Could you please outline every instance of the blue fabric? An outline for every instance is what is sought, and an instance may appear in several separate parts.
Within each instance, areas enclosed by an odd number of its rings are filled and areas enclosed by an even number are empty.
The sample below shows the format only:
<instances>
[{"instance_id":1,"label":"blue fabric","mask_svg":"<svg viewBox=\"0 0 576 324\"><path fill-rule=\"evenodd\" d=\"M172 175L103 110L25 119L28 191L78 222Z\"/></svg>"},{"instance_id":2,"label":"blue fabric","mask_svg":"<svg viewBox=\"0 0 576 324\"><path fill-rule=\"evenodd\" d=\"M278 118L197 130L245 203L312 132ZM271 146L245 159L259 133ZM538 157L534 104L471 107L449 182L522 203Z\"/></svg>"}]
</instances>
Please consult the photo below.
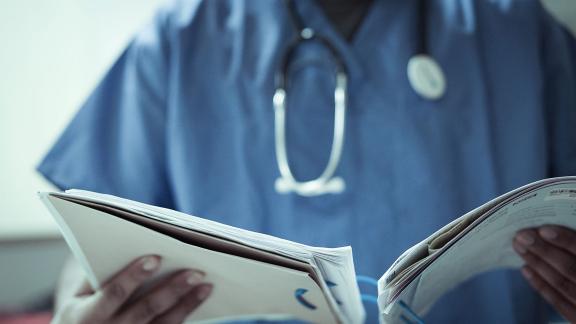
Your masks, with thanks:
<instances>
[{"instance_id":1,"label":"blue fabric","mask_svg":"<svg viewBox=\"0 0 576 324\"><path fill-rule=\"evenodd\" d=\"M576 73L574 40L534 1L437 1L430 3L428 34L431 55L441 64L447 78L447 92L440 101L427 101L416 94L408 83L405 65L414 52L418 41L415 1L376 1L350 44L339 35L313 1L296 1L306 23L331 40L339 50L350 72L350 93L344 151L337 174L345 179L347 187L343 194L308 197L276 194L273 183L279 174L274 153L272 93L277 64L293 32L281 0L176 1L159 12L152 24L133 40L42 162L38 170L61 188L80 188L113 194L179 210L243 228L268 233L307 244L332 247L352 244L357 273L379 278L399 254L457 216L502 193L532 181L551 176L576 174ZM332 137L333 117L333 64L326 50L312 43L300 49L291 64L288 115L288 144L290 163L297 178L303 180L317 177L327 162ZM549 310L515 271L500 271L474 278L443 298L425 319L432 323L540 323ZM369 322L376 321L374 306L369 306Z\"/></svg>"}]
</instances>

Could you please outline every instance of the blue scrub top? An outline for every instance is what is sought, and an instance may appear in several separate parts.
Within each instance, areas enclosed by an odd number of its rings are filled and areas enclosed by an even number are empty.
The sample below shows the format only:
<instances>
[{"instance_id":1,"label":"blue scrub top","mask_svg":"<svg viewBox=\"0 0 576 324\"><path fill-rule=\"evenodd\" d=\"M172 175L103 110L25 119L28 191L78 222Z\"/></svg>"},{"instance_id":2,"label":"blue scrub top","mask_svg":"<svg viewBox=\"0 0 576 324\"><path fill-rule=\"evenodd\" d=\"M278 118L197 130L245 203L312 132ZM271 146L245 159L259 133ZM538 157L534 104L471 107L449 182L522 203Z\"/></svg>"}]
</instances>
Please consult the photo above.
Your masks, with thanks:
<instances>
[{"instance_id":1,"label":"blue scrub top","mask_svg":"<svg viewBox=\"0 0 576 324\"><path fill-rule=\"evenodd\" d=\"M345 179L347 187L343 194L308 197L275 192L274 183L279 174L274 151L273 79L280 59L294 33L282 1L249 0L203 1L175 1L160 10L151 24L136 36L39 166L39 171L60 188L79 188L108 193L163 206L236 226L319 246L352 245L358 274L379 278L400 253L456 217L498 195L532 181L550 176L576 175L576 53L575 40L542 9L538 1L433 1L429 6L427 36L430 53L444 69L448 90L439 101L427 101L412 91L405 69L418 44L416 0L375 1L351 42L345 42L314 1L296 1L304 22L335 43L350 73L345 146L337 175ZM293 172L300 181L317 177L326 165L332 139L334 64L326 49L313 43L300 48L291 64L288 97L288 152ZM500 271L474 278L443 298L425 319L431 323L538 323L550 310L515 271ZM368 306L369 322L376 322L376 308ZM367 293L376 293L372 287L361 287Z\"/></svg>"}]
</instances>

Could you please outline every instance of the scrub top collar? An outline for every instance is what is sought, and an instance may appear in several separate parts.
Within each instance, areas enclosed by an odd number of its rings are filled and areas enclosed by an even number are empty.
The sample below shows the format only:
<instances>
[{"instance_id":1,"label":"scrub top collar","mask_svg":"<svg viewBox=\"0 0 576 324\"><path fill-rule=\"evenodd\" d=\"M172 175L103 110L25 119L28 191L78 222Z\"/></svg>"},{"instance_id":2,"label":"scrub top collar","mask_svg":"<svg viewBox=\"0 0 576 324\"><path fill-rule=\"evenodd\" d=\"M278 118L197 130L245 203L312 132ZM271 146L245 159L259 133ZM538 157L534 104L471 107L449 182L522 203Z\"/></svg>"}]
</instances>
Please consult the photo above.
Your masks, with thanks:
<instances>
[{"instance_id":1,"label":"scrub top collar","mask_svg":"<svg viewBox=\"0 0 576 324\"><path fill-rule=\"evenodd\" d=\"M360 57L356 51L365 46L365 43L370 41L369 37L376 24L376 20L380 19L383 11L382 1L374 0L361 22L351 40L346 40L344 36L336 28L326 15L323 10L316 1L295 1L295 7L305 26L313 29L319 34L327 38L335 47L341 56L348 71L349 78L353 82L358 82L364 78L367 67L362 65Z\"/></svg>"}]
</instances>

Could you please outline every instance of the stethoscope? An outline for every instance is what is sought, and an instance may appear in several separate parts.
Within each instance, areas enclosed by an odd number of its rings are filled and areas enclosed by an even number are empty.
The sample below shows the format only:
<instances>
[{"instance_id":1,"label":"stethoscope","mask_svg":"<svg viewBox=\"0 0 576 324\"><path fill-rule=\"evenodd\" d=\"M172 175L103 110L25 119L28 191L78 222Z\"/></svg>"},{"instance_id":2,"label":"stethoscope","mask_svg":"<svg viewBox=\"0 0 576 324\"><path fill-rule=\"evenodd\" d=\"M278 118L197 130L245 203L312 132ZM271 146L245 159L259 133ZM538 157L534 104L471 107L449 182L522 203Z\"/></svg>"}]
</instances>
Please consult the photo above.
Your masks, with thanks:
<instances>
[{"instance_id":1,"label":"stethoscope","mask_svg":"<svg viewBox=\"0 0 576 324\"><path fill-rule=\"evenodd\" d=\"M302 196L313 196L342 193L346 186L344 179L334 175L341 159L345 130L345 118L347 106L348 88L348 72L341 56L334 45L325 37L316 33L312 28L306 26L298 12L294 0L284 0L292 23L297 33L296 37L289 43L285 52L280 61L280 65L275 80L275 92L273 98L275 121L275 148L280 177L276 179L275 188L278 193L295 193ZM296 180L289 165L286 144L286 103L288 70L292 57L301 44L315 41L327 48L334 60L336 67L334 98L335 105L333 139L329 160L323 172L315 179L307 181L300 181ZM414 91L422 97L429 100L436 100L441 98L447 89L444 74L438 63L428 54L428 47L426 34L427 24L427 0L418 0L418 46L416 54L409 59L407 66L407 76L410 84Z\"/></svg>"}]
</instances>

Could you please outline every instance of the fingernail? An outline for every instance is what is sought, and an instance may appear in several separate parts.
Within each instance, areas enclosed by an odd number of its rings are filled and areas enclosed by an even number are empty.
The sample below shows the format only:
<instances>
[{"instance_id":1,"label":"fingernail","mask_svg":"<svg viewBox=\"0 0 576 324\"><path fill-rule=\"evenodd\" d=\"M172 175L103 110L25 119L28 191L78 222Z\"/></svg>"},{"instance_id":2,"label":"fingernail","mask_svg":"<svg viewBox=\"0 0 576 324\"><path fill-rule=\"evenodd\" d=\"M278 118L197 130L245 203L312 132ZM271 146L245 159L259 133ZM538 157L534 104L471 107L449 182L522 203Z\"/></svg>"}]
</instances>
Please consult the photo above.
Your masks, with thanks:
<instances>
[{"instance_id":1,"label":"fingernail","mask_svg":"<svg viewBox=\"0 0 576 324\"><path fill-rule=\"evenodd\" d=\"M530 234L525 232L517 235L517 238L520 243L524 245L530 245L534 244L535 240L533 236Z\"/></svg>"},{"instance_id":2,"label":"fingernail","mask_svg":"<svg viewBox=\"0 0 576 324\"><path fill-rule=\"evenodd\" d=\"M533 276L532 272L528 269L526 268L522 268L521 273L522 271L523 276L528 279L531 279Z\"/></svg>"},{"instance_id":3,"label":"fingernail","mask_svg":"<svg viewBox=\"0 0 576 324\"><path fill-rule=\"evenodd\" d=\"M544 227L546 228L541 228L539 231L540 237L541 235L544 239L551 240L557 238L558 234L556 231L550 228L548 228Z\"/></svg>"},{"instance_id":4,"label":"fingernail","mask_svg":"<svg viewBox=\"0 0 576 324\"><path fill-rule=\"evenodd\" d=\"M513 246L516 251L517 252L521 254L525 254L527 251L525 247L520 244L513 244Z\"/></svg>"},{"instance_id":5,"label":"fingernail","mask_svg":"<svg viewBox=\"0 0 576 324\"><path fill-rule=\"evenodd\" d=\"M154 270L157 269L160 263L160 261L158 257L152 256L148 256L150 257L145 257L142 262L142 269L149 272Z\"/></svg>"},{"instance_id":6,"label":"fingernail","mask_svg":"<svg viewBox=\"0 0 576 324\"><path fill-rule=\"evenodd\" d=\"M212 285L204 285L199 288L197 295L197 296L199 300L204 300L211 294L213 287Z\"/></svg>"},{"instance_id":7,"label":"fingernail","mask_svg":"<svg viewBox=\"0 0 576 324\"><path fill-rule=\"evenodd\" d=\"M187 284L193 286L198 284L203 281L204 275L204 274L198 271L190 271L188 275L186 280Z\"/></svg>"}]
</instances>

